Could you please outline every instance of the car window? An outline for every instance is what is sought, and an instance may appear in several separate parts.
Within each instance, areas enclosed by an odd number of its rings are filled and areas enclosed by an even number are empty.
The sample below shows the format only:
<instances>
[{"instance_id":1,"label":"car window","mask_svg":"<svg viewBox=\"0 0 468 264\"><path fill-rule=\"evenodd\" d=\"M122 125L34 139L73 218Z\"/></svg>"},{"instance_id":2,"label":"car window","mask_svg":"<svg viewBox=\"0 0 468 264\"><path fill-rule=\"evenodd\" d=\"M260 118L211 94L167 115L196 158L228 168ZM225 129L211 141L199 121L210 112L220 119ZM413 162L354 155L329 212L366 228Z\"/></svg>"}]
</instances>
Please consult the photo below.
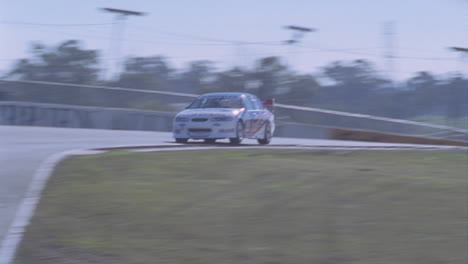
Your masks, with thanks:
<instances>
[{"instance_id":1,"label":"car window","mask_svg":"<svg viewBox=\"0 0 468 264\"><path fill-rule=\"evenodd\" d=\"M252 96L251 99L253 105L255 110L263 110L264 108L262 102L261 103L259 99L258 101L258 98L254 96Z\"/></svg>"},{"instance_id":2,"label":"car window","mask_svg":"<svg viewBox=\"0 0 468 264\"><path fill-rule=\"evenodd\" d=\"M244 104L247 110L253 110L254 108L254 106L250 98L250 96L246 96L244 99Z\"/></svg>"},{"instance_id":3,"label":"car window","mask_svg":"<svg viewBox=\"0 0 468 264\"><path fill-rule=\"evenodd\" d=\"M242 106L242 102L240 97L236 96L208 96L204 97L201 97L195 100L192 104L187 107L187 109L206 108L241 108Z\"/></svg>"}]
</instances>

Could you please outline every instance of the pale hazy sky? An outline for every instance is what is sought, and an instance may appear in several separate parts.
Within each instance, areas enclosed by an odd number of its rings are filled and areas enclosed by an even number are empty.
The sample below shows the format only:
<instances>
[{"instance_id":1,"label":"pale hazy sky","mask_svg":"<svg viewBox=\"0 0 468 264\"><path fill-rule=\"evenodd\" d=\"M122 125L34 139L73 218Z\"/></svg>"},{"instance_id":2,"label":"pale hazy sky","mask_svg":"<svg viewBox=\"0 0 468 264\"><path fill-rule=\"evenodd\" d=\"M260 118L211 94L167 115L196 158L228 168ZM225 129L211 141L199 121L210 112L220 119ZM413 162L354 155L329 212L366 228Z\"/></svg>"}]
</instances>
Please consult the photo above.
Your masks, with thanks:
<instances>
[{"instance_id":1,"label":"pale hazy sky","mask_svg":"<svg viewBox=\"0 0 468 264\"><path fill-rule=\"evenodd\" d=\"M27 57L31 42L39 41L47 45L55 45L69 39L82 40L85 48L102 50L103 65L131 56L165 55L174 67L181 68L189 61L204 59L214 61L220 69L235 65L249 66L260 57L275 55L284 56L288 64L300 72L315 73L328 63L339 60L346 61L357 59L371 60L383 74L388 69L383 56L387 52L384 34L384 23L393 21L393 53L398 58L393 59L393 75L400 79L410 77L414 72L426 70L439 74L458 72L468 75L468 57L463 61L457 53L447 50L452 46L468 47L468 0L259 0L131 0L83 0L79 1L63 0L0 0L0 73L5 73L16 59ZM98 9L108 7L146 12L146 16L128 18L125 23L121 52L110 52L110 38L114 16ZM287 25L295 25L317 28L317 32L306 34L299 44L291 46L280 44L291 37L292 33L283 27Z\"/></svg>"}]
</instances>

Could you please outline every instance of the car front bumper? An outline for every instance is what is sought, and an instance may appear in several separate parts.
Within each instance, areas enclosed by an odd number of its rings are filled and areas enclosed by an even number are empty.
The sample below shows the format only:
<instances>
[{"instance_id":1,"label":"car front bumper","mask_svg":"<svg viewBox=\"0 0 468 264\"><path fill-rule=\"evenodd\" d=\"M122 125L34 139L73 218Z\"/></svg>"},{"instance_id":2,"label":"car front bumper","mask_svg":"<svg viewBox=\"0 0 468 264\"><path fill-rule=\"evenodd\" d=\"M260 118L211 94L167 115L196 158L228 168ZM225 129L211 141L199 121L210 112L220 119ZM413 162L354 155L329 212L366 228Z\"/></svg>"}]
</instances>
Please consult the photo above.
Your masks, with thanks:
<instances>
[{"instance_id":1,"label":"car front bumper","mask_svg":"<svg viewBox=\"0 0 468 264\"><path fill-rule=\"evenodd\" d=\"M173 126L173 134L174 138L199 139L212 139L235 138L236 136L236 122L223 122L205 123L183 122L175 122Z\"/></svg>"}]
</instances>

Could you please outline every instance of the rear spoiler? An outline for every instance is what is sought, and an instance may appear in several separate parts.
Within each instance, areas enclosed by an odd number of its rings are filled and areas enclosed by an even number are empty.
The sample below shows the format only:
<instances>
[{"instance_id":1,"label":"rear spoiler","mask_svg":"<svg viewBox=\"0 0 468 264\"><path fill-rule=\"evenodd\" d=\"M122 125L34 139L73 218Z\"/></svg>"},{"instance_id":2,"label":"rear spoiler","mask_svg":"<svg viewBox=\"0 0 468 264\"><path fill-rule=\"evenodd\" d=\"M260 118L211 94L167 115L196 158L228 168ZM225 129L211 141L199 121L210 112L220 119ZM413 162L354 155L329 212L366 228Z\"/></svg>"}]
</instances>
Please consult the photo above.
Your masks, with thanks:
<instances>
[{"instance_id":1,"label":"rear spoiler","mask_svg":"<svg viewBox=\"0 0 468 264\"><path fill-rule=\"evenodd\" d=\"M275 99L268 99L264 101L263 102L263 106L269 110L271 112L272 112L274 111L274 107Z\"/></svg>"}]
</instances>

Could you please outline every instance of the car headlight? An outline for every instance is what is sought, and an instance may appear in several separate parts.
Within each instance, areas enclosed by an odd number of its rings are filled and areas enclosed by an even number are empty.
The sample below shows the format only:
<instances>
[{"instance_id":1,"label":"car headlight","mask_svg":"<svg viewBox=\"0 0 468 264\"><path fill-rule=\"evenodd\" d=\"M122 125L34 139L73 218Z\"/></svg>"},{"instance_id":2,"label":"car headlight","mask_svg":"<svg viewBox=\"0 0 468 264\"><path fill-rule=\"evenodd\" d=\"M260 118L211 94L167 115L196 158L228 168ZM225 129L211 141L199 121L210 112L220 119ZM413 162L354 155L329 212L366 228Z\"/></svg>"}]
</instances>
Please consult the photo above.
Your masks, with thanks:
<instances>
[{"instance_id":1,"label":"car headlight","mask_svg":"<svg viewBox=\"0 0 468 264\"><path fill-rule=\"evenodd\" d=\"M230 116L220 116L218 117L212 117L211 120L213 122L220 122L233 121L234 119L234 117Z\"/></svg>"},{"instance_id":2,"label":"car headlight","mask_svg":"<svg viewBox=\"0 0 468 264\"><path fill-rule=\"evenodd\" d=\"M175 121L176 122L188 122L189 120L189 118L184 116L176 116Z\"/></svg>"}]
</instances>

